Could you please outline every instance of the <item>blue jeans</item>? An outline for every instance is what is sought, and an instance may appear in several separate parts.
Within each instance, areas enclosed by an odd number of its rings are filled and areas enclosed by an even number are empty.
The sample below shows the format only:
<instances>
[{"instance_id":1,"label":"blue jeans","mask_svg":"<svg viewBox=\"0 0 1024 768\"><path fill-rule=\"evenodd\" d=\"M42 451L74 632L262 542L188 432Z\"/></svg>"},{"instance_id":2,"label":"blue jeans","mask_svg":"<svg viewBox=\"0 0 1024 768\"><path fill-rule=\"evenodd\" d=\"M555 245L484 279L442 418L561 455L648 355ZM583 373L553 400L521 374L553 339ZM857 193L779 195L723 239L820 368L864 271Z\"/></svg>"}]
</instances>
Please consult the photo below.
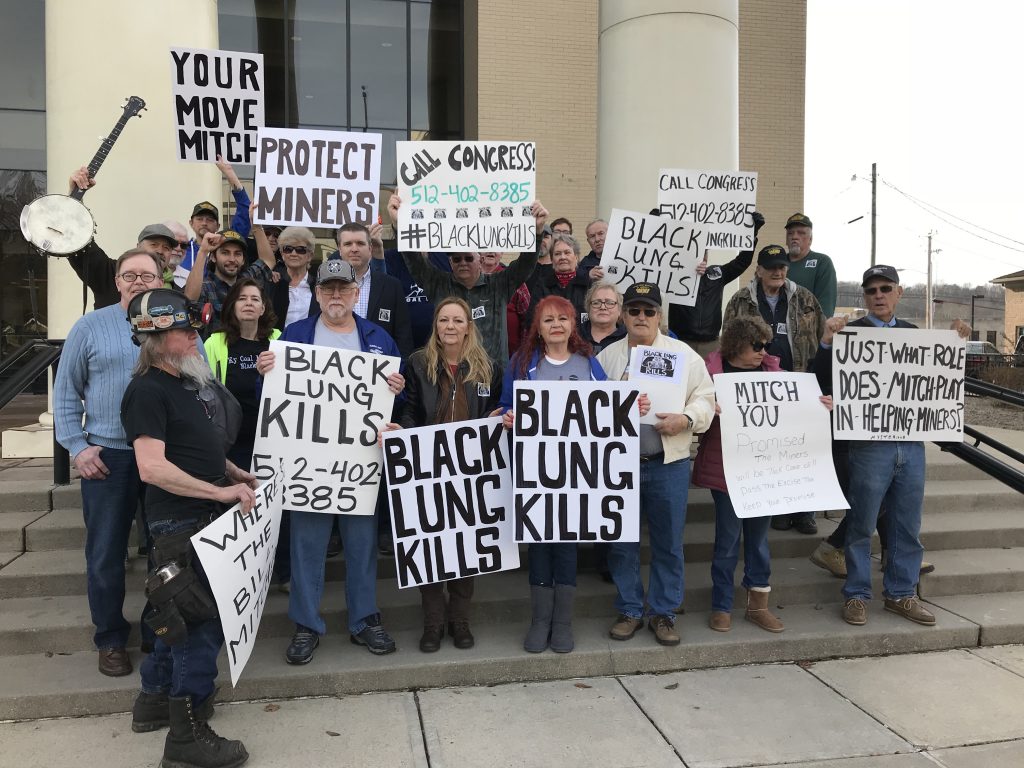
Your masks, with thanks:
<instances>
[{"instance_id":1,"label":"blue jeans","mask_svg":"<svg viewBox=\"0 0 1024 768\"><path fill-rule=\"evenodd\" d=\"M338 515L291 511L290 543L291 563L291 587L289 605L289 617L297 624L305 626L321 635L326 634L326 624L319 612L324 585L326 553L332 529L336 518L344 549L346 571L345 588L349 632L355 634L361 632L368 624L363 620L379 612L376 603L377 551L377 521L375 515Z\"/></svg>"},{"instance_id":2,"label":"blue jeans","mask_svg":"<svg viewBox=\"0 0 1024 768\"><path fill-rule=\"evenodd\" d=\"M691 461L687 458L665 464L662 455L640 463L640 511L646 517L651 551L650 575L646 601L650 614L663 616L674 622L675 610L683 600L683 559L682 538L685 521ZM644 613L645 592L640 573L640 543L614 542L609 548L608 565L618 591L615 607L620 614L639 619Z\"/></svg>"},{"instance_id":3,"label":"blue jeans","mask_svg":"<svg viewBox=\"0 0 1024 768\"><path fill-rule=\"evenodd\" d=\"M883 580L883 591L886 598L899 599L915 595L924 548L919 541L925 481L925 463L924 444L920 442L854 441L849 446L850 486L848 500L850 504L845 550L848 575L843 590L846 599L858 598L866 601L872 597L870 550L872 534L878 521L879 511L884 505L883 524L886 528L888 558Z\"/></svg>"},{"instance_id":4,"label":"blue jeans","mask_svg":"<svg viewBox=\"0 0 1024 768\"><path fill-rule=\"evenodd\" d=\"M533 586L551 586L558 584L576 586L577 562L577 545L573 543L545 543L543 544L528 544L528 551L529 584Z\"/></svg>"},{"instance_id":5,"label":"blue jeans","mask_svg":"<svg viewBox=\"0 0 1024 768\"><path fill-rule=\"evenodd\" d=\"M131 527L135 518L142 487L133 450L102 448L99 456L111 473L103 480L81 479L81 489L86 538L87 591L92 621L95 627L94 642L98 649L121 648L127 645L131 626L122 614L125 592L125 561Z\"/></svg>"},{"instance_id":6,"label":"blue jeans","mask_svg":"<svg viewBox=\"0 0 1024 768\"><path fill-rule=\"evenodd\" d=\"M156 639L153 651L144 659L140 668L141 686L144 692L152 694L167 692L173 698L191 696L195 706L201 704L213 693L215 680L217 676L217 658L224 641L220 618L210 620L187 624L188 635L187 640L169 647L160 637ZM157 521L148 526L152 538L174 534L196 525L196 519ZM204 585L209 586L199 558L195 557L192 564Z\"/></svg>"},{"instance_id":7,"label":"blue jeans","mask_svg":"<svg viewBox=\"0 0 1024 768\"><path fill-rule=\"evenodd\" d=\"M770 576L770 555L767 537L771 520L769 516L742 519L738 518L728 493L712 490L716 513L715 538L711 570L713 587L712 594L712 611L730 612L733 606L734 594L734 576L739 554L740 540L742 533L744 558L744 576L741 585L747 589L754 587L768 587Z\"/></svg>"}]
</instances>

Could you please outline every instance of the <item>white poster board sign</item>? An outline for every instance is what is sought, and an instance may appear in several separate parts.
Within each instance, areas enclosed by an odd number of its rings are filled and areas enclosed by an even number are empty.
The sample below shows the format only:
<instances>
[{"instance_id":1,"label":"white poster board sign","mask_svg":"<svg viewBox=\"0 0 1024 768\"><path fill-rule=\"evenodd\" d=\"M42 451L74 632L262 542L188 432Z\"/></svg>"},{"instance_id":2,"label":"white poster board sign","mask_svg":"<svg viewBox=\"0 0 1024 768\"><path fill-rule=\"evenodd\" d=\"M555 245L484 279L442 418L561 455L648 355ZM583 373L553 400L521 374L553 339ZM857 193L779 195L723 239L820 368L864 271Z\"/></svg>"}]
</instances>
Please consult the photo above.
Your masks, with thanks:
<instances>
[{"instance_id":1,"label":"white poster board sign","mask_svg":"<svg viewBox=\"0 0 1024 768\"><path fill-rule=\"evenodd\" d=\"M284 510L339 514L373 515L382 471L382 454L377 442L377 430L391 419L394 397L387 383L387 376L400 369L398 357L271 340L269 349L275 354L275 367L264 378L252 468L258 479L274 473L282 460L285 477Z\"/></svg>"},{"instance_id":2,"label":"white poster board sign","mask_svg":"<svg viewBox=\"0 0 1024 768\"><path fill-rule=\"evenodd\" d=\"M536 195L535 145L530 142L472 141L401 142L397 143L398 191L402 201L397 226L399 251L497 252L532 251L536 248L536 224L530 209Z\"/></svg>"},{"instance_id":3,"label":"white poster board sign","mask_svg":"<svg viewBox=\"0 0 1024 768\"><path fill-rule=\"evenodd\" d=\"M658 206L662 214L676 220L702 226L707 232L705 248L751 250L754 246L753 214L756 208L757 184L757 173L725 170L660 169L658 184Z\"/></svg>"},{"instance_id":4,"label":"white poster board sign","mask_svg":"<svg viewBox=\"0 0 1024 768\"><path fill-rule=\"evenodd\" d=\"M517 542L639 542L639 406L637 385L627 382L516 381L514 391L514 521Z\"/></svg>"},{"instance_id":5,"label":"white poster board sign","mask_svg":"<svg viewBox=\"0 0 1024 768\"><path fill-rule=\"evenodd\" d=\"M258 153L254 186L257 206L253 223L333 228L353 222L370 226L378 221L382 134L299 129L261 128L258 137Z\"/></svg>"},{"instance_id":6,"label":"white poster board sign","mask_svg":"<svg viewBox=\"0 0 1024 768\"><path fill-rule=\"evenodd\" d=\"M833 422L835 439L963 442L964 381L966 361L966 342L953 330L848 327L835 335L833 346Z\"/></svg>"},{"instance_id":7,"label":"white poster board sign","mask_svg":"<svg viewBox=\"0 0 1024 768\"><path fill-rule=\"evenodd\" d=\"M639 419L642 424L657 424L660 420L655 414L660 413L682 413L685 406L687 377L687 366L686 353L681 350L670 350L638 345L630 351L629 379L641 393L646 393L651 403L648 413Z\"/></svg>"},{"instance_id":8,"label":"white poster board sign","mask_svg":"<svg viewBox=\"0 0 1024 768\"><path fill-rule=\"evenodd\" d=\"M737 517L744 518L803 512L849 508L838 482L832 457L828 410L820 401L821 392L814 373L758 372L719 374L714 377L716 397L721 410L722 457L727 488Z\"/></svg>"},{"instance_id":9,"label":"white poster board sign","mask_svg":"<svg viewBox=\"0 0 1024 768\"><path fill-rule=\"evenodd\" d=\"M520 560L512 522L512 475L507 436L500 417L386 432L383 445L399 586L403 588L519 568Z\"/></svg>"},{"instance_id":10,"label":"white poster board sign","mask_svg":"<svg viewBox=\"0 0 1024 768\"><path fill-rule=\"evenodd\" d=\"M607 236L601 260L605 280L618 286L622 292L635 282L649 282L658 284L664 299L671 304L693 306L697 298L698 276L695 270L703 258L705 236L702 230L689 223L613 208L608 226Z\"/></svg>"},{"instance_id":11,"label":"white poster board sign","mask_svg":"<svg viewBox=\"0 0 1024 768\"><path fill-rule=\"evenodd\" d=\"M248 513L243 513L239 504L233 507L191 538L192 545L201 562L217 605L222 626L232 682L235 687L249 659L258 631L270 586L282 517L283 474L279 472L277 476L263 483L256 491L256 503Z\"/></svg>"},{"instance_id":12,"label":"white poster board sign","mask_svg":"<svg viewBox=\"0 0 1024 768\"><path fill-rule=\"evenodd\" d=\"M175 143L179 160L194 162L214 162L219 155L232 164L254 164L257 147L257 131L264 126L264 98L263 55L256 53L174 47L170 49L172 85L175 122Z\"/></svg>"}]
</instances>

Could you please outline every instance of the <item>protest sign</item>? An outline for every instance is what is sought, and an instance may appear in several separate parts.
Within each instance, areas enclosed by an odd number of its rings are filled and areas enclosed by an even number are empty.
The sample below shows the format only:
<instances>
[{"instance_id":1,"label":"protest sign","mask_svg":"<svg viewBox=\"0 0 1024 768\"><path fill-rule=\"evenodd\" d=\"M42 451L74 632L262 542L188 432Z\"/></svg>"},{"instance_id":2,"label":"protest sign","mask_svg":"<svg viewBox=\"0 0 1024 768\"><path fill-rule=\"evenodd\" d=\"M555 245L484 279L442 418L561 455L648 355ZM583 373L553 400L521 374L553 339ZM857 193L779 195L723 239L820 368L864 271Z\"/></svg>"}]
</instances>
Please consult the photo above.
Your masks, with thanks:
<instances>
[{"instance_id":1,"label":"protest sign","mask_svg":"<svg viewBox=\"0 0 1024 768\"><path fill-rule=\"evenodd\" d=\"M639 412L637 387L628 382L521 381L514 382L514 517L516 542L638 542L639 536Z\"/></svg>"},{"instance_id":2,"label":"protest sign","mask_svg":"<svg viewBox=\"0 0 1024 768\"><path fill-rule=\"evenodd\" d=\"M685 352L678 350L659 349L646 346L636 346L630 352L629 381L633 383L638 391L646 393L651 403L648 413L640 418L640 423L656 425L660 420L655 414L660 413L682 413L685 402L687 378Z\"/></svg>"},{"instance_id":3,"label":"protest sign","mask_svg":"<svg viewBox=\"0 0 1024 768\"><path fill-rule=\"evenodd\" d=\"M382 135L377 133L355 133L339 131L261 128L258 137L258 154L254 187L257 206L253 223L335 228L354 222L369 226L377 222Z\"/></svg>"},{"instance_id":4,"label":"protest sign","mask_svg":"<svg viewBox=\"0 0 1024 768\"><path fill-rule=\"evenodd\" d=\"M263 55L256 53L171 47L172 90L176 123L175 140L179 160L197 162L215 161L219 154L229 163L251 164L255 162L258 129L264 126Z\"/></svg>"},{"instance_id":5,"label":"protest sign","mask_svg":"<svg viewBox=\"0 0 1024 768\"><path fill-rule=\"evenodd\" d=\"M605 280L619 286L622 291L637 282L650 282L658 284L663 296L669 303L692 306L696 303L698 282L696 269L704 254L704 233L691 224L614 208L608 226L607 236L601 260Z\"/></svg>"},{"instance_id":6,"label":"protest sign","mask_svg":"<svg viewBox=\"0 0 1024 768\"><path fill-rule=\"evenodd\" d=\"M201 562L217 605L224 636L232 683L235 687L250 656L257 634L270 586L282 515L283 486L284 476L279 467L277 474L262 484L256 491L256 503L248 513L243 513L237 504L191 538L192 546Z\"/></svg>"},{"instance_id":7,"label":"protest sign","mask_svg":"<svg viewBox=\"0 0 1024 768\"><path fill-rule=\"evenodd\" d=\"M955 331L896 328L847 327L833 337L833 423L835 439L963 442L964 381L966 360L966 343Z\"/></svg>"},{"instance_id":8,"label":"protest sign","mask_svg":"<svg viewBox=\"0 0 1024 768\"><path fill-rule=\"evenodd\" d=\"M536 249L536 224L530 209L536 195L535 144L527 142L469 141L401 142L397 143L398 191L402 201L397 226L399 251L491 252L530 251Z\"/></svg>"},{"instance_id":9,"label":"protest sign","mask_svg":"<svg viewBox=\"0 0 1024 768\"><path fill-rule=\"evenodd\" d=\"M759 372L719 374L714 377L716 397L721 410L720 418L722 458L726 484L737 517L745 518L811 511L849 508L838 482L832 458L828 411L820 401L821 392L813 373Z\"/></svg>"},{"instance_id":10,"label":"protest sign","mask_svg":"<svg viewBox=\"0 0 1024 768\"><path fill-rule=\"evenodd\" d=\"M754 246L753 217L756 206L757 172L663 169L659 172L658 193L658 206L662 214L676 220L700 226L705 232L705 247L711 249L729 249L752 250Z\"/></svg>"},{"instance_id":11,"label":"protest sign","mask_svg":"<svg viewBox=\"0 0 1024 768\"><path fill-rule=\"evenodd\" d=\"M394 397L387 383L387 376L400 369L397 357L271 340L269 349L276 355L275 366L264 378L253 458L252 470L259 480L275 472L281 460L286 477L284 509L295 511L365 515L374 514L382 466L382 454L377 442L377 430L391 419Z\"/></svg>"},{"instance_id":12,"label":"protest sign","mask_svg":"<svg viewBox=\"0 0 1024 768\"><path fill-rule=\"evenodd\" d=\"M385 433L383 446L392 519L398 583L403 588L519 568L519 550L514 537L512 514L512 476L507 436L500 417L487 418Z\"/></svg>"}]
</instances>

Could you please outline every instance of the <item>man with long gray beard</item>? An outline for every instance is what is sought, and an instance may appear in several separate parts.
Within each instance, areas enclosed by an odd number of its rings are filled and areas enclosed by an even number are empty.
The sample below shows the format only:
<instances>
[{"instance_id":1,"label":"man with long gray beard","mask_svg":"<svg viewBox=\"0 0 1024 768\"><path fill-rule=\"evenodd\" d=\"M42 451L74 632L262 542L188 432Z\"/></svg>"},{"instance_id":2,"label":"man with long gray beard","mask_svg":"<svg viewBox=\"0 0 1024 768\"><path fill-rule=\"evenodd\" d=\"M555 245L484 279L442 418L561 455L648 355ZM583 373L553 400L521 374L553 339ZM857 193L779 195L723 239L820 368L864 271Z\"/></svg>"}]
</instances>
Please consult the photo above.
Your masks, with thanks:
<instances>
[{"instance_id":1,"label":"man with long gray beard","mask_svg":"<svg viewBox=\"0 0 1024 768\"><path fill-rule=\"evenodd\" d=\"M140 352L120 408L125 437L133 447L140 477L147 485L145 502L146 522L154 544L153 569L147 581L147 592L156 612L148 621L158 633L154 649L141 666L141 690L133 706L133 731L152 731L169 724L161 765L182 768L227 768L243 764L249 756L241 742L221 738L209 727L218 654L223 643L223 633L205 575L188 539L236 502L248 513L255 501L256 478L225 459L226 444L234 438L224 426L224 415L232 404L216 393L211 370L196 348L197 331L204 323L200 309L175 290L157 289L135 296L128 305L128 319ZM179 586L164 587L180 578Z\"/></svg>"}]
</instances>

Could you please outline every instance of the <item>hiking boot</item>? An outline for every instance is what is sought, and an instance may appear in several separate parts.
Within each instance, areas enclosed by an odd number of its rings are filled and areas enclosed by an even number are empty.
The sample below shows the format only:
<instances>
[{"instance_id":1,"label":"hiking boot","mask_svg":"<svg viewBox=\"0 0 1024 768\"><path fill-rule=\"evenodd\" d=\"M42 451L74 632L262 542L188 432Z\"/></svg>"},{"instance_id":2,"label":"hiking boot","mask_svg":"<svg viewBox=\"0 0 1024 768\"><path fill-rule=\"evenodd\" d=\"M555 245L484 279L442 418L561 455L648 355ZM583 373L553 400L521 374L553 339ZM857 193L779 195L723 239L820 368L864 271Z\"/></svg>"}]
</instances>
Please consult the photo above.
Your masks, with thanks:
<instances>
[{"instance_id":1,"label":"hiking boot","mask_svg":"<svg viewBox=\"0 0 1024 768\"><path fill-rule=\"evenodd\" d=\"M286 662L295 665L301 665L309 663L313 659L313 654L319 643L319 635L315 631L298 624L297 628L286 651Z\"/></svg>"},{"instance_id":2,"label":"hiking boot","mask_svg":"<svg viewBox=\"0 0 1024 768\"><path fill-rule=\"evenodd\" d=\"M731 613L722 611L713 611L710 616L709 621L709 627L713 630L719 632L727 632L731 630Z\"/></svg>"},{"instance_id":3,"label":"hiking boot","mask_svg":"<svg viewBox=\"0 0 1024 768\"><path fill-rule=\"evenodd\" d=\"M653 616L648 623L648 627L655 635L656 640L660 645L667 646L675 646L680 644L680 636L674 628L673 622L669 617L663 616Z\"/></svg>"},{"instance_id":4,"label":"hiking boot","mask_svg":"<svg viewBox=\"0 0 1024 768\"><path fill-rule=\"evenodd\" d=\"M817 534L818 530L813 513L807 513L796 514L793 523L793 528L799 533L806 535L813 535Z\"/></svg>"},{"instance_id":5,"label":"hiking boot","mask_svg":"<svg viewBox=\"0 0 1024 768\"><path fill-rule=\"evenodd\" d=\"M350 639L353 644L365 646L373 655L384 655L394 652L396 648L395 641L382 626L380 614L375 614L364 619L367 625L359 634L350 634Z\"/></svg>"},{"instance_id":6,"label":"hiking boot","mask_svg":"<svg viewBox=\"0 0 1024 768\"><path fill-rule=\"evenodd\" d=\"M838 578L847 578L847 572L845 556L844 551L829 544L827 540L822 540L814 551L810 557L810 561L814 564L828 571L834 576Z\"/></svg>"},{"instance_id":7,"label":"hiking boot","mask_svg":"<svg viewBox=\"0 0 1024 768\"><path fill-rule=\"evenodd\" d=\"M169 726L169 697L166 692L153 694L140 691L133 706L132 713L132 731L138 733L151 732ZM208 721L214 716L214 704L218 688L195 710L196 719Z\"/></svg>"},{"instance_id":8,"label":"hiking boot","mask_svg":"<svg viewBox=\"0 0 1024 768\"><path fill-rule=\"evenodd\" d=\"M452 638L454 647L463 650L472 648L475 644L475 639L470 630L468 622L464 621L453 621L448 624L448 630L449 634Z\"/></svg>"},{"instance_id":9,"label":"hiking boot","mask_svg":"<svg viewBox=\"0 0 1024 768\"><path fill-rule=\"evenodd\" d=\"M643 618L634 618L620 614L609 632L609 636L613 639L623 641L631 639L639 628L643 626Z\"/></svg>"},{"instance_id":10,"label":"hiking boot","mask_svg":"<svg viewBox=\"0 0 1024 768\"><path fill-rule=\"evenodd\" d=\"M101 649L98 652L98 669L101 674L108 676L115 677L126 676L132 674L133 668L125 647Z\"/></svg>"},{"instance_id":11,"label":"hiking boot","mask_svg":"<svg viewBox=\"0 0 1024 768\"><path fill-rule=\"evenodd\" d=\"M423 633L419 642L419 649L425 653L431 653L439 651L444 631L443 627L424 627Z\"/></svg>"},{"instance_id":12,"label":"hiking boot","mask_svg":"<svg viewBox=\"0 0 1024 768\"><path fill-rule=\"evenodd\" d=\"M248 753L241 741L225 739L214 732L207 722L199 719L193 709L190 697L176 698L168 699L170 728L166 738L161 768L234 768L243 764L248 758Z\"/></svg>"},{"instance_id":13,"label":"hiking boot","mask_svg":"<svg viewBox=\"0 0 1024 768\"><path fill-rule=\"evenodd\" d=\"M866 604L863 600L856 598L850 598L845 603L842 612L843 620L852 625L859 626L866 624L867 620Z\"/></svg>"},{"instance_id":14,"label":"hiking boot","mask_svg":"<svg viewBox=\"0 0 1024 768\"><path fill-rule=\"evenodd\" d=\"M896 599L885 598L884 603L884 609L901 616L913 622L927 626L933 626L936 620L934 615L924 607L916 597L911 596L906 598Z\"/></svg>"},{"instance_id":15,"label":"hiking boot","mask_svg":"<svg viewBox=\"0 0 1024 768\"><path fill-rule=\"evenodd\" d=\"M750 589L747 592L747 602L745 614L746 620L769 632L780 633L784 630L784 625L768 608L769 592Z\"/></svg>"}]
</instances>

